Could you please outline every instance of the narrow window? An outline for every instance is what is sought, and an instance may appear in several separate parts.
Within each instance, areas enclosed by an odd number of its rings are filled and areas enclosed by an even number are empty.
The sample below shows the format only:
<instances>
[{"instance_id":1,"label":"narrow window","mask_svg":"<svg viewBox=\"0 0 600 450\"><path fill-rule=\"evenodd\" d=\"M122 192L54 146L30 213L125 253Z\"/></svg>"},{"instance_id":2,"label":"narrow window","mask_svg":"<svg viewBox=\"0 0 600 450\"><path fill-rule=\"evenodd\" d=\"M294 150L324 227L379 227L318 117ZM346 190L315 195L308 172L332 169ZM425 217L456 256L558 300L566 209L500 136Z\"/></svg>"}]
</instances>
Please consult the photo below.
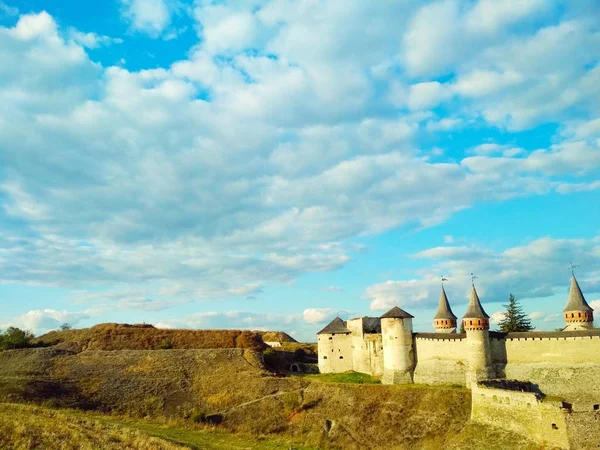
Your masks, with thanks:
<instances>
[{"instance_id":1,"label":"narrow window","mask_svg":"<svg viewBox=\"0 0 600 450\"><path fill-rule=\"evenodd\" d=\"M332 340L332 337L329 337L329 340Z\"/></svg>"},{"instance_id":2,"label":"narrow window","mask_svg":"<svg viewBox=\"0 0 600 450\"><path fill-rule=\"evenodd\" d=\"M554 430L558 430L558 426L554 423L552 423L552 429Z\"/></svg>"},{"instance_id":3,"label":"narrow window","mask_svg":"<svg viewBox=\"0 0 600 450\"><path fill-rule=\"evenodd\" d=\"M344 359L343 356L340 356L339 359Z\"/></svg>"},{"instance_id":4,"label":"narrow window","mask_svg":"<svg viewBox=\"0 0 600 450\"><path fill-rule=\"evenodd\" d=\"M472 321L469 321L469 325L472 325Z\"/></svg>"},{"instance_id":5,"label":"narrow window","mask_svg":"<svg viewBox=\"0 0 600 450\"><path fill-rule=\"evenodd\" d=\"M574 313L571 313L571 318L574 318Z\"/></svg>"},{"instance_id":6,"label":"narrow window","mask_svg":"<svg viewBox=\"0 0 600 450\"><path fill-rule=\"evenodd\" d=\"M593 410L596 411L600 410L600 404L594 404L593 406Z\"/></svg>"},{"instance_id":7,"label":"narrow window","mask_svg":"<svg viewBox=\"0 0 600 450\"><path fill-rule=\"evenodd\" d=\"M327 356L323 356L323 359L327 359Z\"/></svg>"},{"instance_id":8,"label":"narrow window","mask_svg":"<svg viewBox=\"0 0 600 450\"><path fill-rule=\"evenodd\" d=\"M581 313L578 313L578 317L581 317Z\"/></svg>"}]
</instances>

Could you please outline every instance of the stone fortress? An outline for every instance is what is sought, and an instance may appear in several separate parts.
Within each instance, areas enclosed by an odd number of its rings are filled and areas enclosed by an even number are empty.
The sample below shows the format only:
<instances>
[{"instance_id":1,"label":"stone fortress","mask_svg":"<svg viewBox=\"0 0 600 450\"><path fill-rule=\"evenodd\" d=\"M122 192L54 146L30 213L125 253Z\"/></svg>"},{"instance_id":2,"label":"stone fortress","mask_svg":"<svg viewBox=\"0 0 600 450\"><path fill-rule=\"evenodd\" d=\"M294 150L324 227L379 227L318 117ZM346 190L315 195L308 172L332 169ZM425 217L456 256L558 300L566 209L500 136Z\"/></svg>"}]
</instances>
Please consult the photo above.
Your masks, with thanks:
<instances>
[{"instance_id":1,"label":"stone fortress","mask_svg":"<svg viewBox=\"0 0 600 450\"><path fill-rule=\"evenodd\" d=\"M319 370L323 373L360 372L381 378L383 384L400 384L415 383L435 385L462 385L472 390L472 419L509 429L535 439L541 444L564 448L575 448L586 444L587 423L596 431L594 448L600 445L600 330L593 327L593 310L587 303L576 279L573 274L567 304L563 312L566 326L562 331L544 332L540 331L505 333L490 331L489 318L480 301L476 288L472 286L468 307L461 323L466 333L457 333L457 317L452 311L446 292L442 286L437 312L433 319L435 333L414 332L412 324L413 315L396 306L380 317L360 317L344 321L337 317L318 333Z\"/></svg>"}]
</instances>

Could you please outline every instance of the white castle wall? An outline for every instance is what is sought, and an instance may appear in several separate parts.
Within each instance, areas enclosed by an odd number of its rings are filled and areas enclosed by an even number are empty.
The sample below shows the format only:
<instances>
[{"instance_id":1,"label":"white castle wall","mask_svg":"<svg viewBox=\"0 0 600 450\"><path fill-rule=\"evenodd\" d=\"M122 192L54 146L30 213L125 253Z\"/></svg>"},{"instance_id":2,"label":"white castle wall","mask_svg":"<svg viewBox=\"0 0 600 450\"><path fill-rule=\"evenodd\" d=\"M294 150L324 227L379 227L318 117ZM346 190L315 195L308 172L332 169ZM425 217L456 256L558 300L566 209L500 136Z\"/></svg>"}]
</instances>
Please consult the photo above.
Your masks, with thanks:
<instances>
[{"instance_id":1,"label":"white castle wall","mask_svg":"<svg viewBox=\"0 0 600 450\"><path fill-rule=\"evenodd\" d=\"M414 373L414 382L426 384L452 384L465 385L466 375L468 360L466 341L465 337L450 338L446 333L442 336L431 333L418 333L415 338L416 367Z\"/></svg>"},{"instance_id":2,"label":"white castle wall","mask_svg":"<svg viewBox=\"0 0 600 450\"><path fill-rule=\"evenodd\" d=\"M340 373L354 370L353 363L352 337L348 334L322 334L318 336L318 357L319 369L321 373Z\"/></svg>"},{"instance_id":3,"label":"white castle wall","mask_svg":"<svg viewBox=\"0 0 600 450\"><path fill-rule=\"evenodd\" d=\"M492 358L498 376L510 379L526 380L537 384L544 393L567 398L583 406L600 403L600 390L597 386L597 381L600 377L600 329L579 336L575 333L511 333L504 339L492 338Z\"/></svg>"},{"instance_id":4,"label":"white castle wall","mask_svg":"<svg viewBox=\"0 0 600 450\"><path fill-rule=\"evenodd\" d=\"M543 446L565 449L570 448L568 430L566 419L566 412L561 407L560 402L544 401L539 401L533 393L472 386L472 408L471 417L473 421L491 425L498 428L511 430L530 439L533 439Z\"/></svg>"}]
</instances>

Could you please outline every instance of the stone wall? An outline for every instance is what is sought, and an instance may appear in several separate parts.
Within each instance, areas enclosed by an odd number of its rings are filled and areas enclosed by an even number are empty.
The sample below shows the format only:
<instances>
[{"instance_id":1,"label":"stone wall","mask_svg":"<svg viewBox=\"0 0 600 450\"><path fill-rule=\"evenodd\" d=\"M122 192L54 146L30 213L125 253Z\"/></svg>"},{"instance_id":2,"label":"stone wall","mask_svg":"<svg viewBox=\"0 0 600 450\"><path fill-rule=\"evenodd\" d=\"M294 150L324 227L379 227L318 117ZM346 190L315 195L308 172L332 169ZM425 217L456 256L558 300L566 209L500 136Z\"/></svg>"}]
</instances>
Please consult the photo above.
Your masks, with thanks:
<instances>
[{"instance_id":1,"label":"stone wall","mask_svg":"<svg viewBox=\"0 0 600 450\"><path fill-rule=\"evenodd\" d=\"M454 384L465 385L466 379L466 373L468 362L466 339L464 335L456 334L447 334L415 333L416 365L414 376L415 383L434 384Z\"/></svg>"},{"instance_id":2,"label":"stone wall","mask_svg":"<svg viewBox=\"0 0 600 450\"><path fill-rule=\"evenodd\" d=\"M588 409L593 404L600 403L600 392L595 381L600 378L600 329L594 331L569 333L565 332L547 333L538 332L522 333L510 333L503 338L492 335L491 341L492 357L497 376L509 379L527 380L536 383L544 394L563 397L574 404L574 409Z\"/></svg>"},{"instance_id":3,"label":"stone wall","mask_svg":"<svg viewBox=\"0 0 600 450\"><path fill-rule=\"evenodd\" d=\"M540 445L565 449L570 448L566 416L571 413L562 407L562 402L556 402L539 400L535 393L490 388L474 385L472 389L472 406L471 417L473 421L512 431L533 440L537 441Z\"/></svg>"},{"instance_id":4,"label":"stone wall","mask_svg":"<svg viewBox=\"0 0 600 450\"><path fill-rule=\"evenodd\" d=\"M339 373L354 370L353 366L352 337L350 334L320 334L318 337L318 353L319 369L321 373Z\"/></svg>"}]
</instances>

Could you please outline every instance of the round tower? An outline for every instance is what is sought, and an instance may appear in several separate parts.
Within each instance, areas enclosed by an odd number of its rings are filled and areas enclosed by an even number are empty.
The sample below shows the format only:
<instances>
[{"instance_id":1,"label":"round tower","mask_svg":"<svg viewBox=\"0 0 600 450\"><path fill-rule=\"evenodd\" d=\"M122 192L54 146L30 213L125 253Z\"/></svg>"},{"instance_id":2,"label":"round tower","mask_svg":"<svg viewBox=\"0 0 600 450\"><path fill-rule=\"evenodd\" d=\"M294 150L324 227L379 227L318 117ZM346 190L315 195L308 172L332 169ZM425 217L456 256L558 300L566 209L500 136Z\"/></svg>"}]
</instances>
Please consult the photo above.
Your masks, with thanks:
<instances>
[{"instance_id":1,"label":"round tower","mask_svg":"<svg viewBox=\"0 0 600 450\"><path fill-rule=\"evenodd\" d=\"M572 276L568 302L564 310L563 310L566 327L563 331L572 331L585 330L593 328L593 310L586 301L575 277L574 274Z\"/></svg>"},{"instance_id":2,"label":"round tower","mask_svg":"<svg viewBox=\"0 0 600 450\"><path fill-rule=\"evenodd\" d=\"M491 358L491 349L489 333L489 317L483 309L474 285L473 285L467 310L462 320L463 326L466 332L467 350L469 362L467 373L467 387L468 387L480 380L490 379L494 377L494 373Z\"/></svg>"},{"instance_id":3,"label":"round tower","mask_svg":"<svg viewBox=\"0 0 600 450\"><path fill-rule=\"evenodd\" d=\"M381 317L381 322L384 368L382 382L384 384L405 384L413 382L413 374L415 365L414 360L414 352L412 320L413 316L398 307L394 307Z\"/></svg>"},{"instance_id":4,"label":"round tower","mask_svg":"<svg viewBox=\"0 0 600 450\"><path fill-rule=\"evenodd\" d=\"M444 288L442 285L442 288L439 300L437 312L434 318L434 326L437 333L455 333L457 326L457 318L452 311Z\"/></svg>"}]
</instances>

